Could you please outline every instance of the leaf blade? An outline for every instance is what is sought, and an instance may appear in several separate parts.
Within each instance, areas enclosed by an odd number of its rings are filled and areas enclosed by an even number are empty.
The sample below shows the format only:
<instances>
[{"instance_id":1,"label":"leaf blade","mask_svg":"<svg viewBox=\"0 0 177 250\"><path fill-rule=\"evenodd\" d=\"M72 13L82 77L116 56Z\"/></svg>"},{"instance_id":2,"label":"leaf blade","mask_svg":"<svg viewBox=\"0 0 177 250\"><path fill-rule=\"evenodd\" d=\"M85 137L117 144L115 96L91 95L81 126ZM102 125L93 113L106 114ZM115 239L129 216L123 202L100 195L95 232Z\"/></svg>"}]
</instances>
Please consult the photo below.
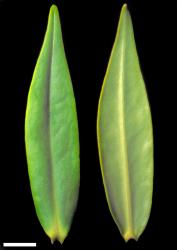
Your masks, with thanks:
<instances>
[{"instance_id":1,"label":"leaf blade","mask_svg":"<svg viewBox=\"0 0 177 250\"><path fill-rule=\"evenodd\" d=\"M29 177L34 202L37 214L42 226L47 234L52 240L57 239L62 243L68 233L76 206L78 197L79 185L79 146L77 117L74 96L68 67L65 55L59 18L57 7L53 5L50 10L47 29L43 44L35 69L29 92L26 112L25 125L25 138Z\"/></svg>"},{"instance_id":2,"label":"leaf blade","mask_svg":"<svg viewBox=\"0 0 177 250\"><path fill-rule=\"evenodd\" d=\"M102 176L109 207L112 215L121 233L126 241L131 238L138 238L144 229L148 219L150 211L152 197L153 175L153 153L152 130L152 125L149 105L145 88L139 64L134 37L131 19L126 5L124 5L121 12L117 33L109 61L100 96L98 109L97 124L97 130L98 146ZM146 203L140 208L142 201ZM144 148L144 152L140 149ZM141 190L137 189L141 186ZM147 181L144 180L147 176ZM145 195L146 199L142 197Z\"/></svg>"}]
</instances>

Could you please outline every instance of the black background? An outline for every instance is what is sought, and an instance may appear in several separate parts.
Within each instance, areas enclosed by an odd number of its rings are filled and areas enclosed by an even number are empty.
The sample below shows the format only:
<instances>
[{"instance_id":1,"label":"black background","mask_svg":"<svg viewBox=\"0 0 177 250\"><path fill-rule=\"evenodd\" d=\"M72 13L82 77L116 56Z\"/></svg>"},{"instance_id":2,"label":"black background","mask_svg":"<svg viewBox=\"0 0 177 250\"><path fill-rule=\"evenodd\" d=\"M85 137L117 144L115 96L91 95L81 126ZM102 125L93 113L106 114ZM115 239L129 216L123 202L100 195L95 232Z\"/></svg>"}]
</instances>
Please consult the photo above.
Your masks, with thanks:
<instances>
[{"instance_id":1,"label":"black background","mask_svg":"<svg viewBox=\"0 0 177 250\"><path fill-rule=\"evenodd\" d=\"M175 192L175 148L173 144L174 139L175 111L175 87L176 83L175 72L175 62L177 46L175 35L177 31L177 1L126 1L132 17L136 43L142 70L146 84L152 113L154 132L154 157L155 167L153 205L151 215L147 226L137 243L131 239L127 244L122 238L110 214L105 197L101 176L98 155L96 136L96 120L98 100L103 79L114 40L121 8L125 1L117 0L96 0L92 1L62 0L11 1L5 0L0 2L0 110L1 124L0 137L1 153L0 176L1 180L0 187L1 202L0 225L0 245L4 242L37 242L38 248L57 249L94 248L107 249L141 249L165 246L170 247L175 239L175 212L174 205L176 197ZM53 2L59 7L65 49L75 93L77 107L80 137L81 180L79 201L70 232L62 246L58 243L51 245L50 240L45 234L36 216L29 185L25 152L24 135L24 123L27 95L36 61L42 44L47 24L49 9Z\"/></svg>"}]
</instances>

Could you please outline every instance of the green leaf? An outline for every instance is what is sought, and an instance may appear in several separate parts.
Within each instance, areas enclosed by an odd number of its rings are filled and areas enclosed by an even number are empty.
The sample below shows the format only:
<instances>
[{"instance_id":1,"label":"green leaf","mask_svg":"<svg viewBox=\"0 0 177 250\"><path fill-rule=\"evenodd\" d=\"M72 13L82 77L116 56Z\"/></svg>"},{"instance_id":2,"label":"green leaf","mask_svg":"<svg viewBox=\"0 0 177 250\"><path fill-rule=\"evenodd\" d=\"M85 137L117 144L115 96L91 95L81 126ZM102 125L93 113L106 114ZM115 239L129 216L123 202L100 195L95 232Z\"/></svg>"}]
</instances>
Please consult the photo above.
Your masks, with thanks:
<instances>
[{"instance_id":1,"label":"green leaf","mask_svg":"<svg viewBox=\"0 0 177 250\"><path fill-rule=\"evenodd\" d=\"M126 242L131 238L138 239L147 224L150 212L152 200L153 178L153 141L151 116L145 87L139 64L134 37L131 18L126 5L124 5L121 12L117 33L104 80L99 102L97 122L97 131L99 155L104 186L109 207L113 218Z\"/></svg>"},{"instance_id":2,"label":"green leaf","mask_svg":"<svg viewBox=\"0 0 177 250\"><path fill-rule=\"evenodd\" d=\"M62 243L67 235L70 228L74 212L76 208L78 197L80 173L79 170L79 141L77 120L76 107L69 71L65 55L59 18L57 7L53 5L50 10L47 29L41 51L36 65L31 84L28 97L25 124L25 137L28 168L32 193L37 215L43 228L52 241L56 239Z\"/></svg>"}]
</instances>

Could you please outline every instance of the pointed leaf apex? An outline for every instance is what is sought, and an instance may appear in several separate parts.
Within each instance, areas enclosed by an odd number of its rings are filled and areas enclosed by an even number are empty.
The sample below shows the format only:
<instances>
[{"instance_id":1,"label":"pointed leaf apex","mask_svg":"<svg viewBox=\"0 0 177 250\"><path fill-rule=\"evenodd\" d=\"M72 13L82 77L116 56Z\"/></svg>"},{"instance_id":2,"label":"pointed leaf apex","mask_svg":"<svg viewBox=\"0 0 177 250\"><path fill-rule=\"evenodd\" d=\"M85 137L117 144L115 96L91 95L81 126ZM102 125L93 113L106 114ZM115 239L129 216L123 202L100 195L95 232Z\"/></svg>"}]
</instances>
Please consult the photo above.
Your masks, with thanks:
<instances>
[{"instance_id":1,"label":"pointed leaf apex","mask_svg":"<svg viewBox=\"0 0 177 250\"><path fill-rule=\"evenodd\" d=\"M57 240L61 243L59 244L63 244L64 241L68 234L68 231L62 230L60 230L60 231L56 238L57 238ZM60 229L61 229L61 228L60 227Z\"/></svg>"},{"instance_id":2,"label":"pointed leaf apex","mask_svg":"<svg viewBox=\"0 0 177 250\"><path fill-rule=\"evenodd\" d=\"M49 16L53 15L52 16L58 15L58 10L57 6L53 4L50 9L50 10Z\"/></svg>"},{"instance_id":3,"label":"pointed leaf apex","mask_svg":"<svg viewBox=\"0 0 177 250\"><path fill-rule=\"evenodd\" d=\"M122 11L124 11L128 10L127 4L123 4L122 9Z\"/></svg>"},{"instance_id":4,"label":"pointed leaf apex","mask_svg":"<svg viewBox=\"0 0 177 250\"><path fill-rule=\"evenodd\" d=\"M125 241L126 242L127 242L131 239L137 240L132 231L127 231L123 236L123 237Z\"/></svg>"},{"instance_id":5,"label":"pointed leaf apex","mask_svg":"<svg viewBox=\"0 0 177 250\"><path fill-rule=\"evenodd\" d=\"M58 13L58 9L56 5L54 3L50 8L50 12L56 12L57 11Z\"/></svg>"},{"instance_id":6,"label":"pointed leaf apex","mask_svg":"<svg viewBox=\"0 0 177 250\"><path fill-rule=\"evenodd\" d=\"M60 230L55 227L57 225L54 225L53 229L50 231L48 231L46 232L50 239L52 244L54 244L55 241L59 241L61 245L63 243L68 234L68 231L70 230L66 230L62 229L62 227L60 224Z\"/></svg>"},{"instance_id":7,"label":"pointed leaf apex","mask_svg":"<svg viewBox=\"0 0 177 250\"><path fill-rule=\"evenodd\" d=\"M129 12L127 4L124 4L122 7L120 16L120 20L123 19L121 18L125 16L123 15L129 14Z\"/></svg>"}]
</instances>

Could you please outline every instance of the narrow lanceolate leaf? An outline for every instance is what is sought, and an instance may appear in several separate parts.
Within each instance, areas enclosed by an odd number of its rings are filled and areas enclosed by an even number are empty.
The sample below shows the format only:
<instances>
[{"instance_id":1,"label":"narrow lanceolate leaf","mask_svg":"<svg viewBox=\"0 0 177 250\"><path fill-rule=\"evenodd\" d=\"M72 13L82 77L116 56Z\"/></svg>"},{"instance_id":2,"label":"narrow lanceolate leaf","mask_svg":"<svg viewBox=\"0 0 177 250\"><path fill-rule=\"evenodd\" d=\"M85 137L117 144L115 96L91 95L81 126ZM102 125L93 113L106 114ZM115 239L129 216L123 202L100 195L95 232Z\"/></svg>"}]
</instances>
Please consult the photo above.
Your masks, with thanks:
<instances>
[{"instance_id":1,"label":"narrow lanceolate leaf","mask_svg":"<svg viewBox=\"0 0 177 250\"><path fill-rule=\"evenodd\" d=\"M56 239L62 243L68 233L76 206L78 197L79 183L79 149L78 128L75 101L69 72L64 50L58 11L56 6L52 6L49 14L48 25L42 48L36 65L28 97L25 125L25 137L29 176L33 199L39 220L43 228L52 241Z\"/></svg>"},{"instance_id":2,"label":"narrow lanceolate leaf","mask_svg":"<svg viewBox=\"0 0 177 250\"><path fill-rule=\"evenodd\" d=\"M152 199L153 177L153 145L151 115L145 87L139 64L134 38L131 18L126 6L124 4L121 14L117 33L109 62L100 97L98 110L97 127L98 145L102 174L107 200L112 216L118 227L122 235L126 241L131 238L138 239L147 224L150 212Z\"/></svg>"}]
</instances>

